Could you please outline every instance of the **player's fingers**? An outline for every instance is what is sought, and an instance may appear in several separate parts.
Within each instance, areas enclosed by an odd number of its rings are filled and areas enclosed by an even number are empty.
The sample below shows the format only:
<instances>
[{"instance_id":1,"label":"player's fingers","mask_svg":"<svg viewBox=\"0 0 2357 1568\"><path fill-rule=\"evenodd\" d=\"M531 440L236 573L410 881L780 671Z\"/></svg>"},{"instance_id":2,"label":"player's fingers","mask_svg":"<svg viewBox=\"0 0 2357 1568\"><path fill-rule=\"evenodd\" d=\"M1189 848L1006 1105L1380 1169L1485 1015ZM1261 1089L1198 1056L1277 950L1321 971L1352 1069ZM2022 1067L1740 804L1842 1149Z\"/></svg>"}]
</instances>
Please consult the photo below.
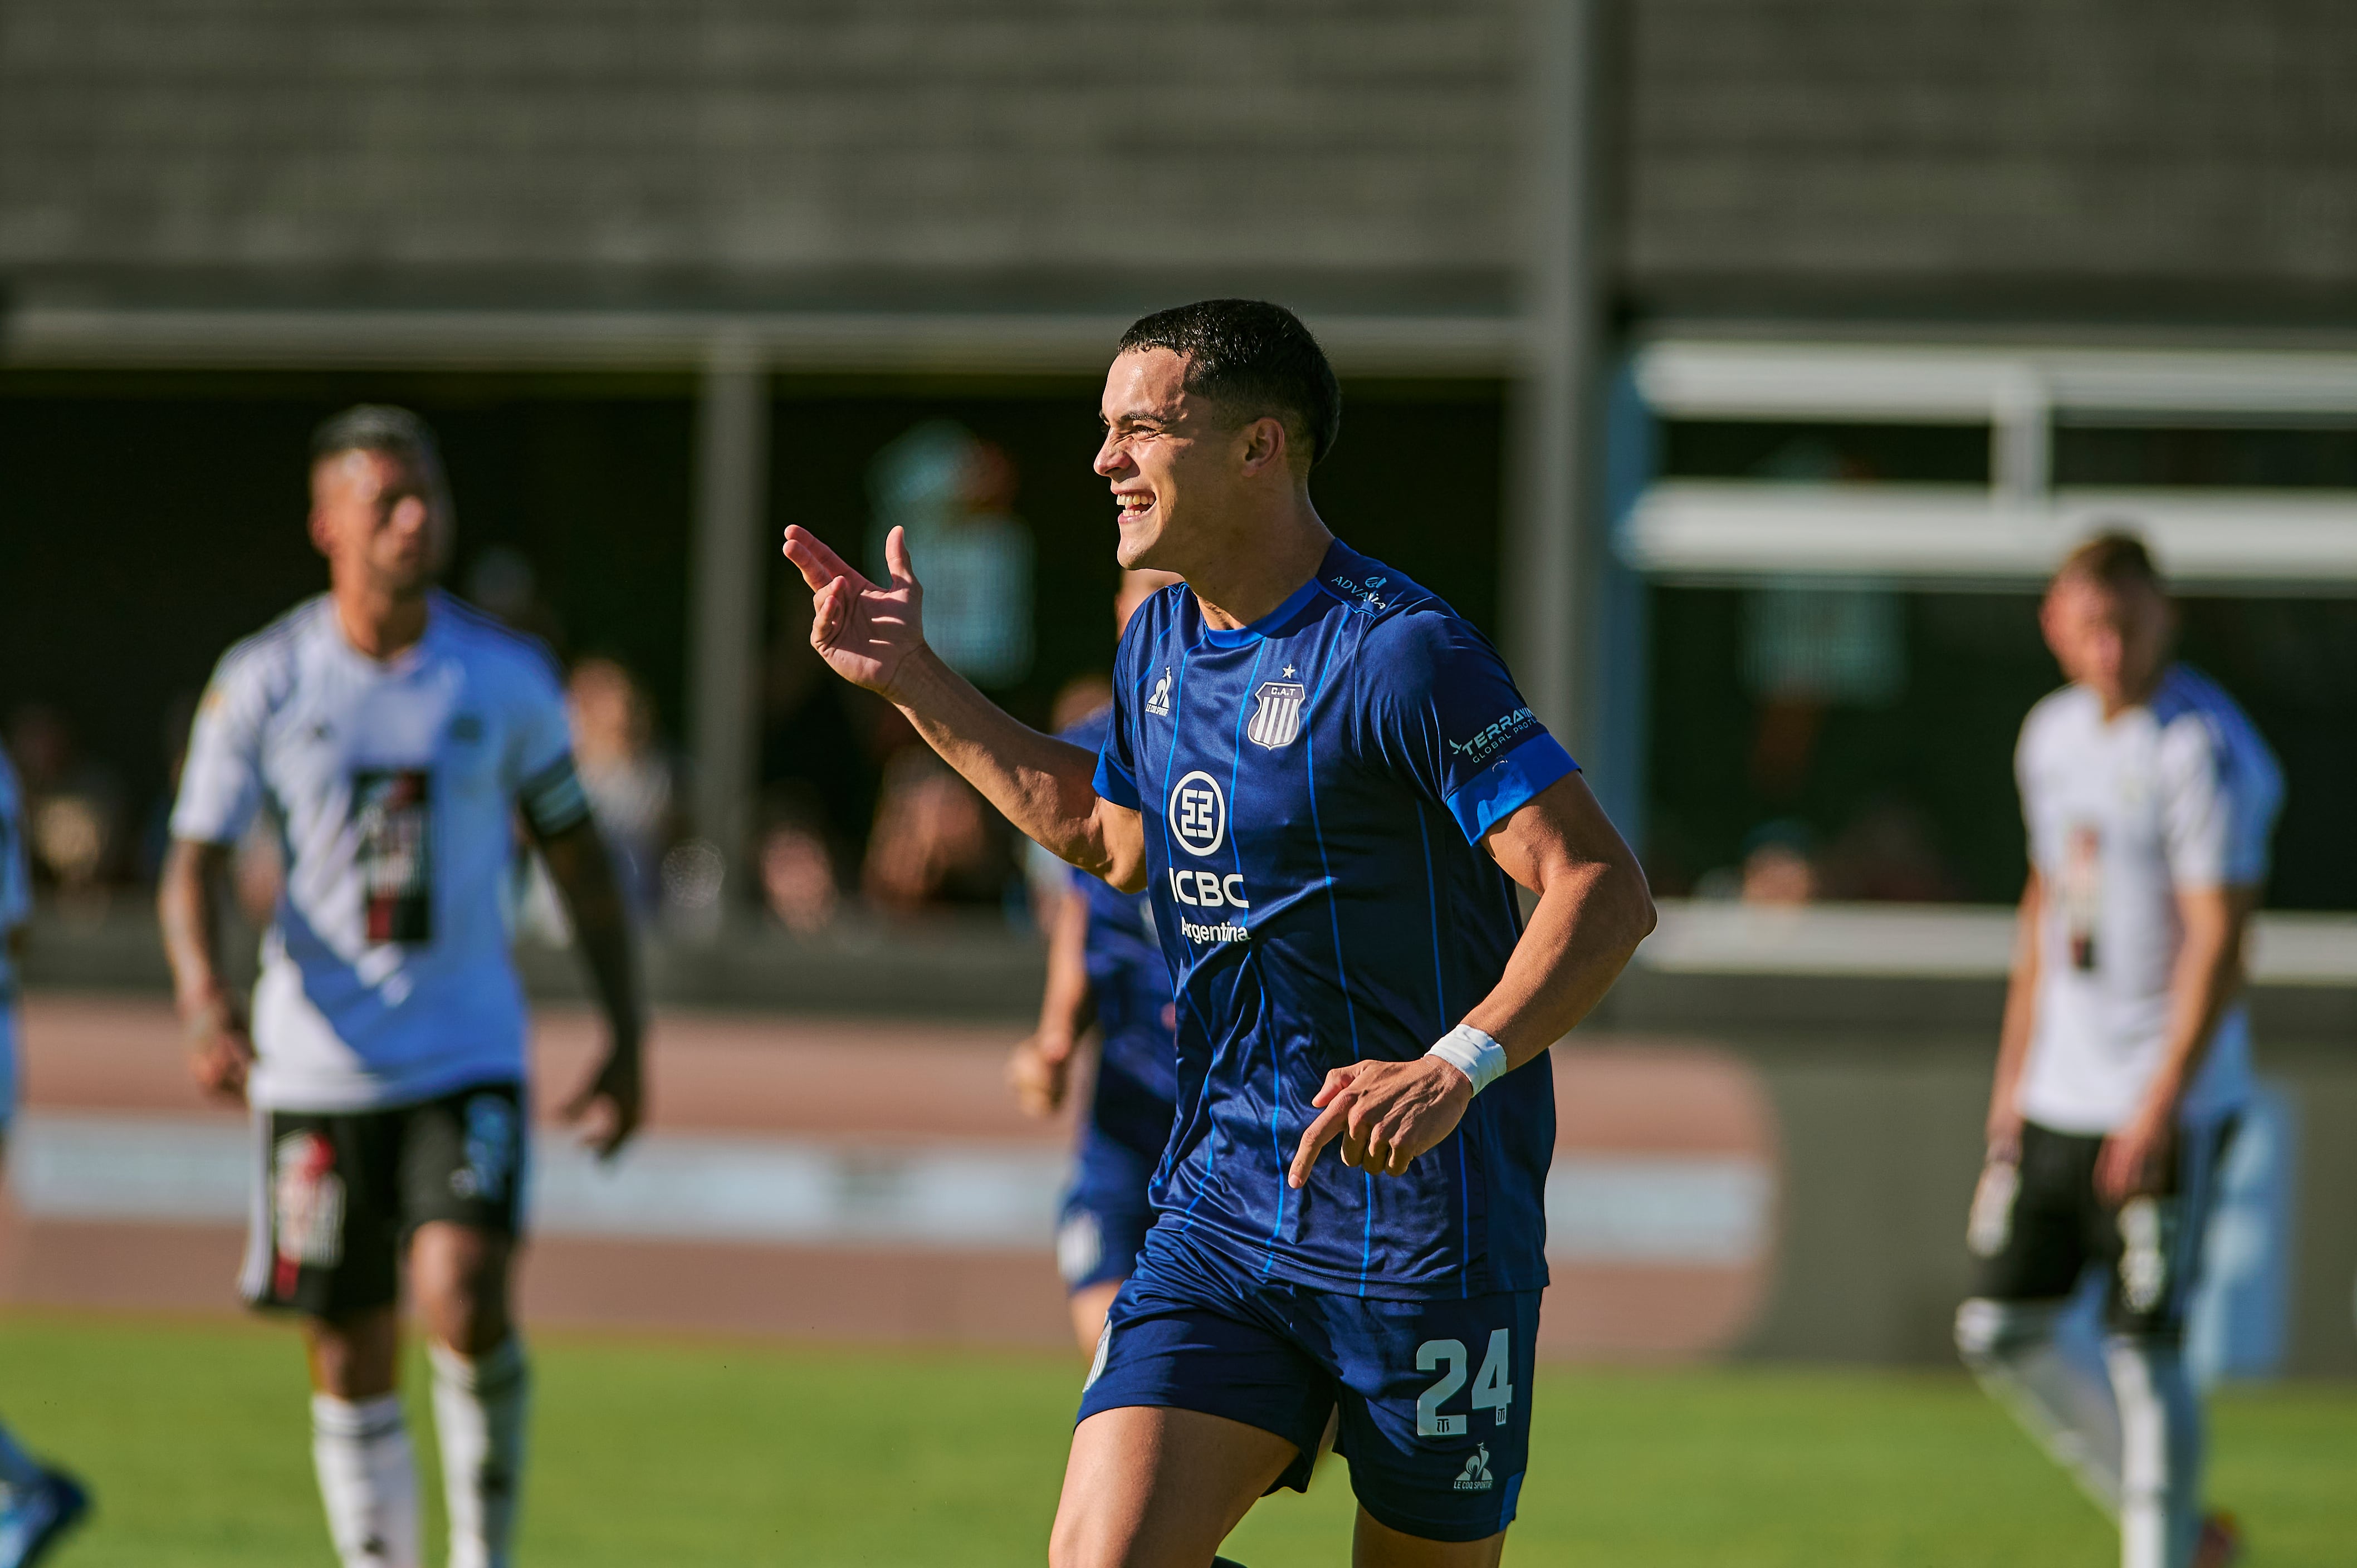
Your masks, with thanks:
<instances>
[{"instance_id":1,"label":"player's fingers","mask_svg":"<svg viewBox=\"0 0 2357 1568\"><path fill-rule=\"evenodd\" d=\"M1319 1151L1339 1133L1344 1125L1349 1103L1347 1100L1327 1109L1305 1129L1288 1175L1289 1185L1297 1190L1304 1185Z\"/></svg>"},{"instance_id":2,"label":"player's fingers","mask_svg":"<svg viewBox=\"0 0 2357 1568\"><path fill-rule=\"evenodd\" d=\"M813 598L813 615L811 639L813 646L822 650L833 644L842 628L848 590L844 577L836 576L819 587Z\"/></svg>"},{"instance_id":3,"label":"player's fingers","mask_svg":"<svg viewBox=\"0 0 2357 1568\"><path fill-rule=\"evenodd\" d=\"M1311 1103L1315 1107L1325 1107L1332 1101L1333 1097L1350 1085L1355 1079L1365 1064L1353 1063L1329 1070Z\"/></svg>"},{"instance_id":4,"label":"player's fingers","mask_svg":"<svg viewBox=\"0 0 2357 1568\"><path fill-rule=\"evenodd\" d=\"M785 535L784 553L802 571L807 586L816 590L832 579L856 576L847 563L815 535L798 526L789 526Z\"/></svg>"},{"instance_id":5,"label":"player's fingers","mask_svg":"<svg viewBox=\"0 0 2357 1568\"><path fill-rule=\"evenodd\" d=\"M895 589L910 589L916 587L912 560L907 545L904 528L897 525L888 532L886 543L886 562L892 580L891 585Z\"/></svg>"}]
</instances>

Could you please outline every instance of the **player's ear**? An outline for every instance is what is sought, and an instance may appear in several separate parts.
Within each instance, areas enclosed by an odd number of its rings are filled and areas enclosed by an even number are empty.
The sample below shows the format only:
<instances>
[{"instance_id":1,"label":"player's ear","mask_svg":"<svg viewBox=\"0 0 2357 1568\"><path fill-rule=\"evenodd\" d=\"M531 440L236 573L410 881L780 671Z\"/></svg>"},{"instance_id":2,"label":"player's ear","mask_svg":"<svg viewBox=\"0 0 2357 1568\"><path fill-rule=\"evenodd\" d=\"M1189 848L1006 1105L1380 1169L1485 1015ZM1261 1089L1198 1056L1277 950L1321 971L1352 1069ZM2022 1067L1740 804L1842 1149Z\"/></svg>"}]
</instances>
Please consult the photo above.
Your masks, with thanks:
<instances>
[{"instance_id":1,"label":"player's ear","mask_svg":"<svg viewBox=\"0 0 2357 1568\"><path fill-rule=\"evenodd\" d=\"M1265 415L1249 422L1244 430L1243 463L1246 472L1255 474L1287 465L1289 442L1283 422L1275 417Z\"/></svg>"}]
</instances>

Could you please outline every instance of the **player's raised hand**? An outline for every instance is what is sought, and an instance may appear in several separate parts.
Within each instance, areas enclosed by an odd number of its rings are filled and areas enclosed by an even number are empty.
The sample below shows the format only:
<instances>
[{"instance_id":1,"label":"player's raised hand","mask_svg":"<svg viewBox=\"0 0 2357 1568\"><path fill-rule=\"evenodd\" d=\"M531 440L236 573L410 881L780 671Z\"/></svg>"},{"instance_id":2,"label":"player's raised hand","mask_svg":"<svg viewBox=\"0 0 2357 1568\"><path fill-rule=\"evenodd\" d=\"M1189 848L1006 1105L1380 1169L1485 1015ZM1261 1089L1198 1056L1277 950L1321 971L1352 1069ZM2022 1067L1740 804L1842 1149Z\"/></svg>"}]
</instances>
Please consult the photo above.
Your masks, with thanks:
<instances>
[{"instance_id":1,"label":"player's raised hand","mask_svg":"<svg viewBox=\"0 0 2357 1568\"><path fill-rule=\"evenodd\" d=\"M814 596L811 644L837 673L854 683L888 697L904 660L922 648L921 586L916 582L902 528L895 526L888 535L885 553L891 581L882 587L871 582L808 531L793 525L786 531L782 553L800 571Z\"/></svg>"},{"instance_id":2,"label":"player's raised hand","mask_svg":"<svg viewBox=\"0 0 2357 1568\"><path fill-rule=\"evenodd\" d=\"M1361 1060L1329 1071L1312 1104L1322 1111L1303 1133L1287 1176L1290 1187L1302 1187L1323 1146L1340 1137L1342 1163L1381 1175L1404 1175L1414 1159L1443 1141L1457 1125L1472 1098L1472 1083L1459 1069L1438 1058L1426 1057L1405 1062Z\"/></svg>"}]
</instances>

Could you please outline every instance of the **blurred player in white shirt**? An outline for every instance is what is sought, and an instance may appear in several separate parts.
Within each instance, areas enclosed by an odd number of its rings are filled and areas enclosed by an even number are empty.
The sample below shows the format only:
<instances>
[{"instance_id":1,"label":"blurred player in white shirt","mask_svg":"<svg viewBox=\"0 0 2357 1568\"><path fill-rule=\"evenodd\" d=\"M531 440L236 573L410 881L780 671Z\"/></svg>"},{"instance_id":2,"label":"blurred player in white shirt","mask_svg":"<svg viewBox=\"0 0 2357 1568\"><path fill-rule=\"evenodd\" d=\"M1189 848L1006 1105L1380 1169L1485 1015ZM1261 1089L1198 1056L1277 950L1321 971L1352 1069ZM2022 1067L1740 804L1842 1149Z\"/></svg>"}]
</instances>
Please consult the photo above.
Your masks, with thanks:
<instances>
[{"instance_id":1,"label":"blurred player in white shirt","mask_svg":"<svg viewBox=\"0 0 2357 1568\"><path fill-rule=\"evenodd\" d=\"M545 650L433 587L450 549L451 509L431 433L406 410L361 406L328 421L314 438L310 536L329 564L330 587L223 656L195 720L158 903L196 1078L210 1092L246 1099L255 1111L257 1188L242 1289L250 1303L303 1315L314 1380L314 1457L332 1535L346 1568L418 1568L417 1483L395 1386L403 1278L427 1328L454 1568L496 1568L507 1562L523 1449L527 1367L508 1311L508 1281L522 1209L525 1150L525 1015L500 900L521 818L561 892L609 1026L609 1053L570 1112L593 1116L592 1144L611 1154L640 1119L641 1013L624 908L576 771L557 672ZM286 881L265 940L251 1034L218 969L215 916L235 843L265 811L283 845Z\"/></svg>"},{"instance_id":2,"label":"blurred player in white shirt","mask_svg":"<svg viewBox=\"0 0 2357 1568\"><path fill-rule=\"evenodd\" d=\"M2031 861L1987 1126L1987 1156L1967 1237L1977 1260L1975 1292L1957 1315L1957 1344L1975 1371L2121 1524L2123 1568L2216 1568L2240 1554L2231 1520L2201 1515L2202 1416L2182 1358L2183 1326L2223 1146L2251 1091L2249 1026L2240 997L2244 929L2264 882L2283 782L2272 754L2236 703L2207 678L2169 660L2175 611L2141 542L2116 532L2088 541L2058 571L2040 613L2045 638L2071 684L2042 700L2024 722L2016 760ZM2106 1271L2104 1365L2083 1362L2056 1327L2088 1268Z\"/></svg>"},{"instance_id":3,"label":"blurred player in white shirt","mask_svg":"<svg viewBox=\"0 0 2357 1568\"><path fill-rule=\"evenodd\" d=\"M18 1095L16 962L33 908L24 797L8 757L0 750L0 1151L4 1149ZM88 1498L76 1478L31 1458L0 1426L0 1568L20 1568L37 1562L87 1512Z\"/></svg>"}]
</instances>

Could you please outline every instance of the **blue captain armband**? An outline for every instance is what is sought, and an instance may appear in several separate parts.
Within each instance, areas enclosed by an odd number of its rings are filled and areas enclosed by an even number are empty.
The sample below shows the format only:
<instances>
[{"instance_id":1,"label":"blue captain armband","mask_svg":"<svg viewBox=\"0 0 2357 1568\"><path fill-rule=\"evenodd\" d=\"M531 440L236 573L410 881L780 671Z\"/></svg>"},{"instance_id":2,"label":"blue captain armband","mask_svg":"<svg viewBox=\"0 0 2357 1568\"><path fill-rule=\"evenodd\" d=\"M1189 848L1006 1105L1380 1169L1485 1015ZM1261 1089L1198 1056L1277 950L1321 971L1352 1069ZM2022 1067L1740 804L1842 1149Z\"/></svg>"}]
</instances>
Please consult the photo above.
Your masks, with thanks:
<instances>
[{"instance_id":1,"label":"blue captain armband","mask_svg":"<svg viewBox=\"0 0 2357 1568\"><path fill-rule=\"evenodd\" d=\"M1477 844L1491 828L1561 779L1579 769L1577 763L1553 736L1543 732L1532 736L1494 761L1446 799L1448 807L1469 843Z\"/></svg>"},{"instance_id":2,"label":"blue captain armband","mask_svg":"<svg viewBox=\"0 0 2357 1568\"><path fill-rule=\"evenodd\" d=\"M536 833L544 838L564 832L590 818L590 805L569 752L525 782L519 791L519 805Z\"/></svg>"}]
</instances>

